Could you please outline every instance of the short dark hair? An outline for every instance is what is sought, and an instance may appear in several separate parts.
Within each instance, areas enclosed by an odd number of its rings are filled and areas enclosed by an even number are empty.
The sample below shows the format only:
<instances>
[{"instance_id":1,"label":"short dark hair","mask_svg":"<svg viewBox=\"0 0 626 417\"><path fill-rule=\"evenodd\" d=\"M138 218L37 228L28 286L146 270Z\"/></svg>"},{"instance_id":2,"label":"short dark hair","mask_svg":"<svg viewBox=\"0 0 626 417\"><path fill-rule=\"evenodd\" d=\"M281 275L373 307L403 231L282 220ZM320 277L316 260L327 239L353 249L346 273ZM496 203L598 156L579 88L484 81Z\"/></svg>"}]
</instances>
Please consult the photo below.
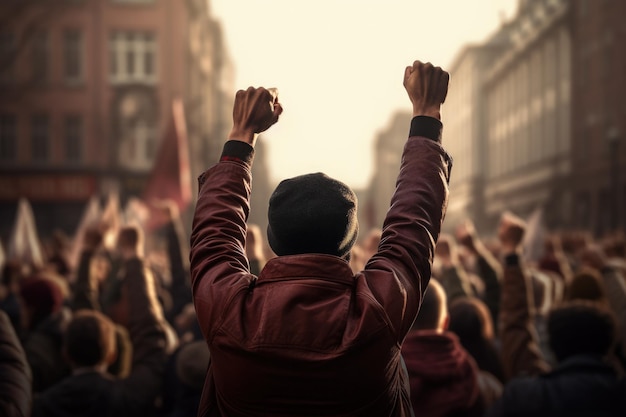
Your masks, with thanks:
<instances>
[{"instance_id":1,"label":"short dark hair","mask_svg":"<svg viewBox=\"0 0 626 417\"><path fill-rule=\"evenodd\" d=\"M436 280L431 279L425 292L421 306L417 317L412 326L412 330L437 330L442 320L443 316L447 315L447 297L444 289Z\"/></svg>"},{"instance_id":2,"label":"short dark hair","mask_svg":"<svg viewBox=\"0 0 626 417\"><path fill-rule=\"evenodd\" d=\"M616 341L617 324L614 315L606 306L596 302L585 300L572 300L552 309L548 316L547 326L550 346L557 360L561 361L574 355L585 354L604 356L609 353Z\"/></svg>"},{"instance_id":3,"label":"short dark hair","mask_svg":"<svg viewBox=\"0 0 626 417\"><path fill-rule=\"evenodd\" d=\"M123 226L119 231L117 241L118 247L123 247L132 248L144 245L144 240L143 231L137 226L135 225Z\"/></svg>"},{"instance_id":4,"label":"short dark hair","mask_svg":"<svg viewBox=\"0 0 626 417\"><path fill-rule=\"evenodd\" d=\"M606 291L602 277L599 271L591 268L584 268L576 274L566 288L566 300L587 300L599 302L603 302L606 301Z\"/></svg>"},{"instance_id":5,"label":"short dark hair","mask_svg":"<svg viewBox=\"0 0 626 417\"><path fill-rule=\"evenodd\" d=\"M115 329L113 323L105 316L98 312L90 310L81 310L76 313L66 329L64 341L65 351L73 366L78 367L94 366L105 363L115 352Z\"/></svg>"}]
</instances>

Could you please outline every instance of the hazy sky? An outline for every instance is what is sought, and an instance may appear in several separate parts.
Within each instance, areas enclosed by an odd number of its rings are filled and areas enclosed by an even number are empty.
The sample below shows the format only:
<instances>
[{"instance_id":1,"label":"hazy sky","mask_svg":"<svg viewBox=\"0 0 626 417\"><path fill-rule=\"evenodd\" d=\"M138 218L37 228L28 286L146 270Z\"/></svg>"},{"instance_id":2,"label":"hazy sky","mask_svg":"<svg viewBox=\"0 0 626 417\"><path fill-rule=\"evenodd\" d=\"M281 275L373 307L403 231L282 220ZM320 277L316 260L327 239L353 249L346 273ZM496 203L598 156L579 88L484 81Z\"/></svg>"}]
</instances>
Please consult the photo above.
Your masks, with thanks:
<instances>
[{"instance_id":1,"label":"hazy sky","mask_svg":"<svg viewBox=\"0 0 626 417\"><path fill-rule=\"evenodd\" d=\"M278 123L265 133L271 176L274 181L304 173L320 171L337 178L356 188L365 187L372 174L372 146L377 132L386 128L395 110L410 110L409 102L402 85L403 69L415 59L429 61L446 69L464 45L481 42L499 27L502 17L510 17L515 10L516 0L224 0L210 0L214 15L222 21L227 45L235 65L235 89L251 86L277 87L284 111Z\"/></svg>"}]
</instances>

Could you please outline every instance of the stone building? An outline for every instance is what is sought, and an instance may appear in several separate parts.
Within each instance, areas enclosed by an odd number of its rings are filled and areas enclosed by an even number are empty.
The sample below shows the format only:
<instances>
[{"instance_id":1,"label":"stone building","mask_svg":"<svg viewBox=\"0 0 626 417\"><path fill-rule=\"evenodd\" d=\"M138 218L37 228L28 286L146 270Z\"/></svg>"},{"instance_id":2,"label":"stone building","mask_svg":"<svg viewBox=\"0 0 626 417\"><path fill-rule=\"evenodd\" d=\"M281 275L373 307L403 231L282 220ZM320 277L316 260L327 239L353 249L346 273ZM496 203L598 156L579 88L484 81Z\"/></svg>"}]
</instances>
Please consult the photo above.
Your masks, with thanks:
<instances>
[{"instance_id":1,"label":"stone building","mask_svg":"<svg viewBox=\"0 0 626 417\"><path fill-rule=\"evenodd\" d=\"M32 202L39 229L44 235L56 227L72 232L88 199L93 195L103 196L113 190L119 191L122 201L131 195L140 195L153 165L155 155L170 119L171 102L181 98L185 106L193 187L197 175L216 160L229 127L233 92L233 66L224 42L220 25L211 14L209 2L202 0L49 0L45 2L0 2L0 214L3 219L0 228L0 235L5 235L12 225L17 199L24 196Z\"/></svg>"}]
</instances>

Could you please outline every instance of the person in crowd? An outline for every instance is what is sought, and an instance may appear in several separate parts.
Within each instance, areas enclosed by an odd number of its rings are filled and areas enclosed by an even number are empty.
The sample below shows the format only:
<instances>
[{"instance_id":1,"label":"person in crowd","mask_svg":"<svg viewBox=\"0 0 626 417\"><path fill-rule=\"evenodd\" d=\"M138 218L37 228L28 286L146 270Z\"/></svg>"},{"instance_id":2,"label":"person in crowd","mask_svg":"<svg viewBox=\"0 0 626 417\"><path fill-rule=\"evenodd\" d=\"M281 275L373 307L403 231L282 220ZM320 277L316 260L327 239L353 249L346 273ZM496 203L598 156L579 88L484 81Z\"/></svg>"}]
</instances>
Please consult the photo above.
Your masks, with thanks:
<instances>
[{"instance_id":1,"label":"person in crowd","mask_svg":"<svg viewBox=\"0 0 626 417\"><path fill-rule=\"evenodd\" d=\"M181 345L172 355L169 360L165 376L163 406L158 415L166 417L196 417L203 389L206 373L210 359L210 353L205 340L199 339Z\"/></svg>"},{"instance_id":2,"label":"person in crowd","mask_svg":"<svg viewBox=\"0 0 626 417\"><path fill-rule=\"evenodd\" d=\"M583 271L587 270L596 271L600 276L609 306L616 316L618 329L617 337L618 343L616 352L621 362L626 366L626 281L622 269L619 265L619 257L609 257L601 246L596 244L591 244L579 252L579 259ZM574 289L570 288L569 293L571 294Z\"/></svg>"},{"instance_id":3,"label":"person in crowd","mask_svg":"<svg viewBox=\"0 0 626 417\"><path fill-rule=\"evenodd\" d=\"M50 240L49 249L50 252L47 257L47 266L55 273L67 280L71 272L69 260L69 251L70 245L69 240L65 233L61 230L55 230Z\"/></svg>"},{"instance_id":4,"label":"person in crowd","mask_svg":"<svg viewBox=\"0 0 626 417\"><path fill-rule=\"evenodd\" d=\"M76 312L66 331L64 339L64 351L73 369L72 375L34 397L33 417L60 416L124 416L153 415L157 398L161 393L163 374L168 355L166 348L166 333L162 311L156 297L153 277L144 264L142 250L142 232L137 227L125 227L120 230L117 246L122 260L121 271L122 276L121 297L117 318L121 324L128 328L132 345L132 364L130 373L126 378L116 379L106 372L107 367L115 361L116 356L115 327L110 319L96 310L80 310Z\"/></svg>"},{"instance_id":5,"label":"person in crowd","mask_svg":"<svg viewBox=\"0 0 626 417\"><path fill-rule=\"evenodd\" d=\"M435 251L435 264L439 266L434 273L435 278L439 280L443 287L448 299L448 303L452 303L456 298L474 295L474 291L467 273L461 264L459 260L458 248L452 236L446 234L442 234L437 243Z\"/></svg>"},{"instance_id":6,"label":"person in crowd","mask_svg":"<svg viewBox=\"0 0 626 417\"><path fill-rule=\"evenodd\" d=\"M496 325L499 312L500 290L500 285L502 277L502 270L497 260L487 249L478 235L471 219L467 219L456 227L455 238L459 244L472 258L472 267L470 272L478 276L483 284L484 290L480 295L480 299L485 303L488 308L491 315L492 322Z\"/></svg>"},{"instance_id":7,"label":"person in crowd","mask_svg":"<svg viewBox=\"0 0 626 417\"><path fill-rule=\"evenodd\" d=\"M251 186L251 168L256 137L277 121L283 109L274 90L252 87L237 92L233 112L234 124L219 163L201 175L191 237L191 265L192 289L198 320L211 354L199 416L411 416L408 379L400 353L401 345L415 318L431 275L432 257L447 204L451 160L441 146L441 106L447 94L449 75L438 67L416 61L405 69L404 84L413 106L413 120L404 150L396 188L383 228L380 246L361 273L353 274L347 259L358 234L356 195L346 185L319 172L282 181L269 198L267 239L277 257L268 261L258 277L250 273L244 247Z\"/></svg>"},{"instance_id":8,"label":"person in crowd","mask_svg":"<svg viewBox=\"0 0 626 417\"><path fill-rule=\"evenodd\" d=\"M447 330L449 320L445 290L436 280L431 280L427 289L417 317L402 346L402 353L408 372L411 389L411 402L416 416L481 416L487 407L501 395L502 385L493 375L479 370L474 360L461 345L457 336Z\"/></svg>"},{"instance_id":9,"label":"person in crowd","mask_svg":"<svg viewBox=\"0 0 626 417\"><path fill-rule=\"evenodd\" d=\"M0 415L7 417L29 417L31 413L32 389L31 373L24 351L17 335L9 318L4 311L0 311Z\"/></svg>"},{"instance_id":10,"label":"person in crowd","mask_svg":"<svg viewBox=\"0 0 626 417\"><path fill-rule=\"evenodd\" d=\"M572 278L573 272L567 257L562 247L561 236L558 234L553 234L546 237L544 244L544 251L538 262L538 269L544 271L551 272L557 274L566 286Z\"/></svg>"},{"instance_id":11,"label":"person in crowd","mask_svg":"<svg viewBox=\"0 0 626 417\"><path fill-rule=\"evenodd\" d=\"M169 322L173 322L178 315L182 313L186 305L192 302L191 295L189 268L189 249L185 240L184 228L178 206L173 200L165 199L153 201L151 204L156 209L156 214L161 216L164 220L162 221L163 225L160 229L160 233L164 236L165 240L167 266L169 270L170 281L169 285L162 285L160 293L167 294L171 302L171 308L166 311L166 317Z\"/></svg>"},{"instance_id":12,"label":"person in crowd","mask_svg":"<svg viewBox=\"0 0 626 417\"><path fill-rule=\"evenodd\" d=\"M518 217L506 212L502 217L498 233L501 242L504 259L504 276L501 307L501 325L502 355L505 359L505 370L510 380L506 385L502 396L488 411L488 417L529 415L538 416L623 416L625 412L624 405L625 384L615 368L606 360L616 340L616 328L614 314L602 304L579 300L565 302L551 310L547 320L547 326L550 344L558 364L553 370L543 358L537 346L536 335L532 326L532 292L528 291L529 276L522 257L521 246L526 224Z\"/></svg>"},{"instance_id":13,"label":"person in crowd","mask_svg":"<svg viewBox=\"0 0 626 417\"><path fill-rule=\"evenodd\" d=\"M70 370L63 358L62 347L62 341L66 326L71 318L71 312L64 306L65 300L62 290L55 281L35 275L20 280L20 298L22 309L23 346L32 371L33 392L39 392L44 391L68 375Z\"/></svg>"},{"instance_id":14,"label":"person in crowd","mask_svg":"<svg viewBox=\"0 0 626 417\"><path fill-rule=\"evenodd\" d=\"M448 330L457 335L463 348L467 350L476 362L480 370L487 372L497 378L500 382L504 383L505 379L501 356L500 355L491 315L485 303L476 297L460 297L450 304L449 309L449 323Z\"/></svg>"}]
</instances>

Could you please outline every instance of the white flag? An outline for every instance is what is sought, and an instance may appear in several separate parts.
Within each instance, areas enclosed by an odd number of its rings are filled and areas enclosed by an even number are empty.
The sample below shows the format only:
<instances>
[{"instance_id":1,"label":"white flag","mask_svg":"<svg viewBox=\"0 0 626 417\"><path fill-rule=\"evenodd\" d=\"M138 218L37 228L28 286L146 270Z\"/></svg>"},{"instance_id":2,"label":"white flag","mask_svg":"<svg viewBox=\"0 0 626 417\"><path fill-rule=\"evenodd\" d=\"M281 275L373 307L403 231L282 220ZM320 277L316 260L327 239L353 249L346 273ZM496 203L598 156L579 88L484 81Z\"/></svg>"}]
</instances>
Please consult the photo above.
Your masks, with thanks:
<instances>
[{"instance_id":1,"label":"white flag","mask_svg":"<svg viewBox=\"0 0 626 417\"><path fill-rule=\"evenodd\" d=\"M8 246L7 255L7 259L29 264L38 267L42 267L44 263L43 251L37 234L36 225L31 205L26 199L21 198L18 204L17 215L13 231Z\"/></svg>"}]
</instances>

